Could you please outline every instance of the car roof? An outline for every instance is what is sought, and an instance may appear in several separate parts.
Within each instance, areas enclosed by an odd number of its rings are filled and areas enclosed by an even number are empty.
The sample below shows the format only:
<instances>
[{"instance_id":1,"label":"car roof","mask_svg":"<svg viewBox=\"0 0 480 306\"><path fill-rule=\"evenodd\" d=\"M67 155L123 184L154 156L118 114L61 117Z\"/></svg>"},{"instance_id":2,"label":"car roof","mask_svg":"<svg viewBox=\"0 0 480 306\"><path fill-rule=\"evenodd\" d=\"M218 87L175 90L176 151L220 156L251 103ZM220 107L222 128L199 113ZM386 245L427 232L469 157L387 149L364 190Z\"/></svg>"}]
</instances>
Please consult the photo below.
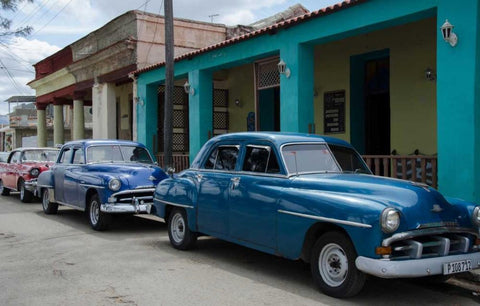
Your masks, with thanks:
<instances>
[{"instance_id":1,"label":"car roof","mask_svg":"<svg viewBox=\"0 0 480 306\"><path fill-rule=\"evenodd\" d=\"M135 146L146 147L142 144L137 142L126 140L101 139L82 139L84 140L79 140L71 141L64 144L67 145L80 145L84 146L97 145L133 145Z\"/></svg>"},{"instance_id":2,"label":"car roof","mask_svg":"<svg viewBox=\"0 0 480 306\"><path fill-rule=\"evenodd\" d=\"M58 151L59 150L58 148L50 147L21 147L13 150L11 151L22 151L39 150L54 150Z\"/></svg>"},{"instance_id":3,"label":"car roof","mask_svg":"<svg viewBox=\"0 0 480 306\"><path fill-rule=\"evenodd\" d=\"M242 132L238 133L233 133L220 135L215 137L210 140L214 142L221 141L233 141L256 140L267 140L278 146L289 143L308 142L325 142L331 144L341 145L343 146L352 147L349 143L343 140L337 138L325 136L310 134L302 133L280 132Z\"/></svg>"}]
</instances>

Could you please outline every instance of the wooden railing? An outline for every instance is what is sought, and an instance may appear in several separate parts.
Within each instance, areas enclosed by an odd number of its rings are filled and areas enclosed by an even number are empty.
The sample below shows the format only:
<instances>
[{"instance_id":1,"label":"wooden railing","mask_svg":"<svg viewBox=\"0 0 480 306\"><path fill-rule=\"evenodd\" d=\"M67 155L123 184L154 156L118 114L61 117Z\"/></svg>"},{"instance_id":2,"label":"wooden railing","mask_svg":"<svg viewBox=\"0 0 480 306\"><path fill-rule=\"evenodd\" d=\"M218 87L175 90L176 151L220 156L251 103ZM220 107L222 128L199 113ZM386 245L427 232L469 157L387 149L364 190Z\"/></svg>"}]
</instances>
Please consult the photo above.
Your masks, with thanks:
<instances>
[{"instance_id":1,"label":"wooden railing","mask_svg":"<svg viewBox=\"0 0 480 306\"><path fill-rule=\"evenodd\" d=\"M437 189L437 156L415 155L410 155L406 156L398 155L364 155L363 158L374 174L377 175L408 180L427 184Z\"/></svg>"},{"instance_id":2,"label":"wooden railing","mask_svg":"<svg viewBox=\"0 0 480 306\"><path fill-rule=\"evenodd\" d=\"M415 155L410 155L406 156L398 155L364 155L363 158L369 167L375 175L383 176L402 179L425 183L437 189L437 156ZM189 154L173 154L173 163L176 173L189 168ZM160 167L164 168L164 154L157 154L156 157Z\"/></svg>"},{"instance_id":3,"label":"wooden railing","mask_svg":"<svg viewBox=\"0 0 480 306\"><path fill-rule=\"evenodd\" d=\"M173 154L172 159L173 164L173 168L175 168L175 172L177 173L184 170L189 168L190 164L189 159L189 155L187 154ZM158 154L156 155L157 161L158 163L161 168L165 170L164 167L165 163L164 162L164 154Z\"/></svg>"}]
</instances>

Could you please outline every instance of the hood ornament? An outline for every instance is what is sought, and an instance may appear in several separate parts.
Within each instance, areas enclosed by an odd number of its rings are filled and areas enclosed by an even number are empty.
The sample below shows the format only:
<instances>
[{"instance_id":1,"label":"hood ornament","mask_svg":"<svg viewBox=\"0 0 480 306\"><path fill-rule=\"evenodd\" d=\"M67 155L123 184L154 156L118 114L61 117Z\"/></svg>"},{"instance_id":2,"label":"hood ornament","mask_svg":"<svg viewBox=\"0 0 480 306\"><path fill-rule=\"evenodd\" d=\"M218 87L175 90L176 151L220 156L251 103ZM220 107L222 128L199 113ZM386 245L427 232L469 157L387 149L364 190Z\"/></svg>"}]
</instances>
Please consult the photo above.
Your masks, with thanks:
<instances>
[{"instance_id":1,"label":"hood ornament","mask_svg":"<svg viewBox=\"0 0 480 306\"><path fill-rule=\"evenodd\" d=\"M156 178L153 176L149 176L148 180L149 179L151 181L155 181Z\"/></svg>"},{"instance_id":2,"label":"hood ornament","mask_svg":"<svg viewBox=\"0 0 480 306\"><path fill-rule=\"evenodd\" d=\"M443 211L443 207L442 209L439 204L434 204L432 209L430 210L433 212L434 212L438 213Z\"/></svg>"}]
</instances>

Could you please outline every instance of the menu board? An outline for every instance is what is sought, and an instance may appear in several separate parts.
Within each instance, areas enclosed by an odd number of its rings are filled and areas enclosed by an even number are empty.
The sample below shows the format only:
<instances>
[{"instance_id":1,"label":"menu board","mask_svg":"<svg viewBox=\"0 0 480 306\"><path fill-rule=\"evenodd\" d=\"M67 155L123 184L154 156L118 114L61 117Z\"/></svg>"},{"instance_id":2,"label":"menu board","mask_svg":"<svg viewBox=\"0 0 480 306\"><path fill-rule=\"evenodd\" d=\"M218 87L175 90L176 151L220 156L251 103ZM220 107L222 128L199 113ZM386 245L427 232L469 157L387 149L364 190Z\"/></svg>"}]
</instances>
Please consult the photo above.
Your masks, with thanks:
<instances>
[{"instance_id":1,"label":"menu board","mask_svg":"<svg viewBox=\"0 0 480 306\"><path fill-rule=\"evenodd\" d=\"M341 133L345 133L345 90L339 90L337 91L324 92L324 134Z\"/></svg>"}]
</instances>

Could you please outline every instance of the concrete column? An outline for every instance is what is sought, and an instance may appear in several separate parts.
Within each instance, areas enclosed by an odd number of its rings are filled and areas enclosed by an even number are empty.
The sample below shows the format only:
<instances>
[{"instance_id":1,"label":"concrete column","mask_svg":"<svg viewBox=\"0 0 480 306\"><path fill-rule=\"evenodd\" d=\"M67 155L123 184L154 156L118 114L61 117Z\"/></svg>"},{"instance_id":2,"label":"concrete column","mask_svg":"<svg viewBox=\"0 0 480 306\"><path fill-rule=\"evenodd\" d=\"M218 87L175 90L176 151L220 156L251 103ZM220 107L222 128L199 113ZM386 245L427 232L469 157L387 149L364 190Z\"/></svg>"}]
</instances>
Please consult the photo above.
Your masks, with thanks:
<instances>
[{"instance_id":1,"label":"concrete column","mask_svg":"<svg viewBox=\"0 0 480 306\"><path fill-rule=\"evenodd\" d=\"M116 103L115 84L106 83L100 84L96 83L92 89L92 108L93 138L96 139L115 139L117 135L116 130Z\"/></svg>"},{"instance_id":2,"label":"concrete column","mask_svg":"<svg viewBox=\"0 0 480 306\"><path fill-rule=\"evenodd\" d=\"M295 44L284 44L284 46L280 51L280 58L285 62L287 67L291 71L288 78L285 73L280 76L280 130L286 132L301 132L305 133L309 132L309 126L314 123L313 93L314 65L314 58L313 47L309 45Z\"/></svg>"},{"instance_id":3,"label":"concrete column","mask_svg":"<svg viewBox=\"0 0 480 306\"><path fill-rule=\"evenodd\" d=\"M146 145L149 150L155 154L158 152L158 101L158 84L148 85L138 83L137 86L138 99L134 106L136 110L137 124L137 141Z\"/></svg>"},{"instance_id":4,"label":"concrete column","mask_svg":"<svg viewBox=\"0 0 480 306\"><path fill-rule=\"evenodd\" d=\"M65 143L64 142L64 121L63 104L54 104L54 145L61 144Z\"/></svg>"},{"instance_id":5,"label":"concrete column","mask_svg":"<svg viewBox=\"0 0 480 306\"><path fill-rule=\"evenodd\" d=\"M480 60L480 22L478 18L480 14L480 6L479 1L470 1L468 5L460 5L456 1L440 0L438 4L436 33L437 37L437 105L438 186L443 194L476 202L480 202ZM453 31L458 37L458 43L454 48L442 39L440 28L447 18L454 27Z\"/></svg>"},{"instance_id":6,"label":"concrete column","mask_svg":"<svg viewBox=\"0 0 480 306\"><path fill-rule=\"evenodd\" d=\"M46 112L45 108L38 108L38 105L37 108L37 146L40 147L46 147L47 145L47 135L46 116Z\"/></svg>"},{"instance_id":7,"label":"concrete column","mask_svg":"<svg viewBox=\"0 0 480 306\"><path fill-rule=\"evenodd\" d=\"M212 104L213 96L213 85L212 72L196 70L188 73L188 80L193 90L189 95L189 127L190 157L190 161L192 161L203 145L209 138L213 136L213 108Z\"/></svg>"},{"instance_id":8,"label":"concrete column","mask_svg":"<svg viewBox=\"0 0 480 306\"><path fill-rule=\"evenodd\" d=\"M84 101L81 99L75 99L73 102L73 129L72 138L73 140L84 139L85 137L85 130L84 109Z\"/></svg>"}]
</instances>

